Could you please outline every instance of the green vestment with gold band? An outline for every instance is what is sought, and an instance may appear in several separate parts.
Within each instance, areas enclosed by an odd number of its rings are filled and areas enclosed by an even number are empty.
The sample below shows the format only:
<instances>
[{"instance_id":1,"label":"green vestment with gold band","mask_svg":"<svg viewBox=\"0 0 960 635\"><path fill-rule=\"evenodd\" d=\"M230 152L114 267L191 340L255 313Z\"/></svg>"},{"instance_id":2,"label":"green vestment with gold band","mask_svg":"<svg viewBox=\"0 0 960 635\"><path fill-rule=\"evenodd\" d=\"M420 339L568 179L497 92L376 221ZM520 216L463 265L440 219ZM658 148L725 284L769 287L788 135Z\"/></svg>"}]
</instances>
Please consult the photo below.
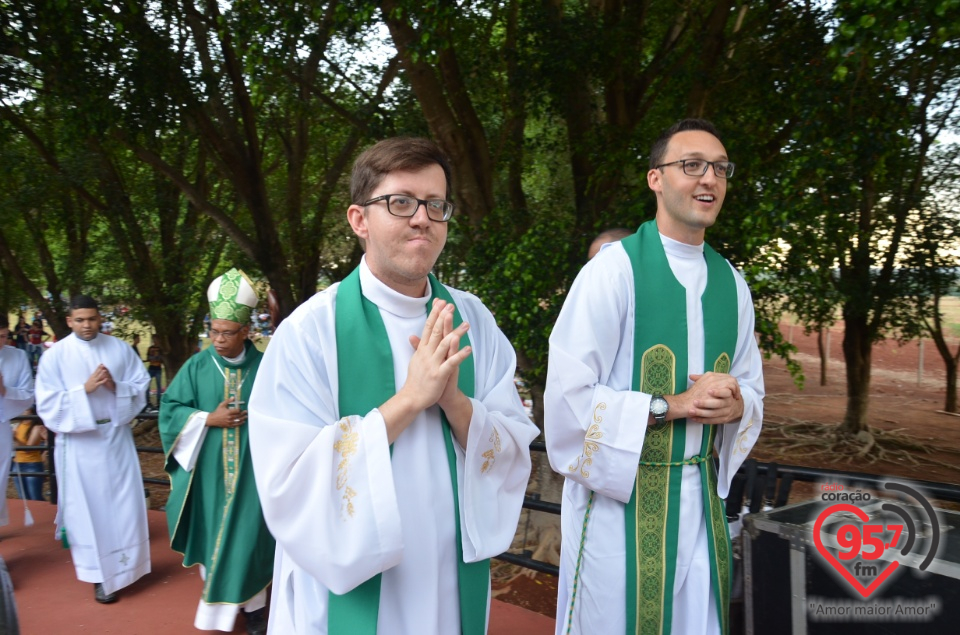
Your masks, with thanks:
<instances>
[{"instance_id":1,"label":"green vestment with gold band","mask_svg":"<svg viewBox=\"0 0 960 635\"><path fill-rule=\"evenodd\" d=\"M166 457L165 468L171 480L171 490L166 509L171 547L184 555L184 566L203 565L206 570L202 599L209 604L244 604L265 589L272 580L275 544L263 518L253 472L247 423L235 428L208 427L193 471L188 472L177 461L172 451L187 422L201 412L212 412L226 399L239 401L240 409L246 410L262 353L247 340L243 362L235 365L221 358L211 346L190 358L177 374L162 397L159 418L159 427Z\"/></svg>"},{"instance_id":2,"label":"green vestment with gold band","mask_svg":"<svg viewBox=\"0 0 960 635\"><path fill-rule=\"evenodd\" d=\"M633 493L625 511L627 563L626 574L627 634L668 635L671 629L681 495L681 477L684 466L694 465L699 469L711 566L711 582L723 634L729 632L729 601L732 565L729 535L722 501L717 494L717 474L712 455L717 426L704 426L699 454L688 459L684 455L687 424L685 419L677 419L661 425L651 424L647 428ZM621 242L632 264L635 287L634 363L632 389L643 393L679 394L687 389L688 369L686 290L672 273L655 221L650 221ZM728 262L707 245L703 245L707 271L707 285L701 298L704 328L704 370L728 374L737 343L738 313L736 282Z\"/></svg>"},{"instance_id":3,"label":"green vestment with gold band","mask_svg":"<svg viewBox=\"0 0 960 635\"><path fill-rule=\"evenodd\" d=\"M384 403L396 394L393 359L389 339L378 307L362 295L358 267L339 284L335 310L338 376L338 411L340 417L355 415L363 416ZM382 575L378 574L344 595L329 593L328 616L328 635L376 635ZM467 564L463 561L460 513L455 514L457 555L461 627L462 635L480 635L486 631L489 579L489 559ZM456 458L451 430L445 416L441 415L443 432L454 500L454 509L459 510ZM474 393L474 357L472 353L459 367L458 387L470 398ZM426 306L429 310L434 297L454 304L449 292L430 274L429 279L432 295ZM462 323L458 308L454 316L454 328ZM469 343L462 337L461 348ZM404 557L416 557L415 553Z\"/></svg>"}]
</instances>

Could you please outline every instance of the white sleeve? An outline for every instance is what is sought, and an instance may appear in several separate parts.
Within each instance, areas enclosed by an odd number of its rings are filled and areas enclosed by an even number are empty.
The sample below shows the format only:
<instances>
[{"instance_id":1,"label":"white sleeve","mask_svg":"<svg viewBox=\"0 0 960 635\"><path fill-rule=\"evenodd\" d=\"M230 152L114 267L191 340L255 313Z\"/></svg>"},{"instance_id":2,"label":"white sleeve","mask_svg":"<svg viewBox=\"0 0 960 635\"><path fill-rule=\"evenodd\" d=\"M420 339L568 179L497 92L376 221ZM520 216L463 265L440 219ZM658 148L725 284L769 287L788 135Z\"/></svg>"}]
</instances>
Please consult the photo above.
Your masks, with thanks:
<instances>
[{"instance_id":1,"label":"white sleeve","mask_svg":"<svg viewBox=\"0 0 960 635\"><path fill-rule=\"evenodd\" d=\"M121 426L128 425L143 409L146 404L146 388L149 382L149 377L139 357L128 344L116 338L114 344L115 362L119 368L110 368L116 386L115 395L115 403L112 409L112 421L114 426Z\"/></svg>"},{"instance_id":2,"label":"white sleeve","mask_svg":"<svg viewBox=\"0 0 960 635\"><path fill-rule=\"evenodd\" d=\"M188 417L180 434L173 444L172 454L183 469L189 472L193 470L203 444L207 430L206 423L207 417L210 413L198 410Z\"/></svg>"},{"instance_id":3,"label":"white sleeve","mask_svg":"<svg viewBox=\"0 0 960 635\"><path fill-rule=\"evenodd\" d=\"M36 399L37 413L47 428L58 434L80 433L95 430L97 426L83 382L73 386L66 386L60 373L61 357L61 349L55 346L41 356L37 369L36 382Z\"/></svg>"},{"instance_id":4,"label":"white sleeve","mask_svg":"<svg viewBox=\"0 0 960 635\"><path fill-rule=\"evenodd\" d=\"M605 496L627 503L632 493L647 425L650 395L630 390L632 375L629 369L632 351L620 351L622 341L632 348L633 318L633 276L627 256L619 244L603 250L581 270L570 290L550 337L547 381L544 399L546 444L551 467L563 476Z\"/></svg>"},{"instance_id":5,"label":"white sleeve","mask_svg":"<svg viewBox=\"0 0 960 635\"><path fill-rule=\"evenodd\" d=\"M385 424L378 410L338 417L333 288L303 305L277 328L262 360L250 399L249 424L254 469L264 517L280 548L294 563L335 593L342 594L401 561L403 544Z\"/></svg>"},{"instance_id":6,"label":"white sleeve","mask_svg":"<svg viewBox=\"0 0 960 635\"><path fill-rule=\"evenodd\" d=\"M35 399L33 374L27 354L22 350L9 347L7 358L1 369L3 376L3 380L6 390L5 396L0 399L0 421L8 421L13 417L21 414L34 403Z\"/></svg>"},{"instance_id":7,"label":"white sleeve","mask_svg":"<svg viewBox=\"0 0 960 635\"><path fill-rule=\"evenodd\" d=\"M734 475L747 457L759 436L763 418L763 402L765 391L762 373L762 360L755 334L755 314L751 295L746 283L735 270L738 296L738 331L737 349L731 367L731 373L739 383L743 400L744 411L740 421L723 425L721 434L717 438L716 444L720 459L718 475L718 496L726 498Z\"/></svg>"},{"instance_id":8,"label":"white sleeve","mask_svg":"<svg viewBox=\"0 0 960 635\"><path fill-rule=\"evenodd\" d=\"M464 318L471 325L470 338L474 353L475 389L473 408L465 452L456 445L458 457L458 478L464 561L472 562L498 555L509 548L514 538L531 469L529 444L540 432L526 414L515 385L516 365L515 352L489 312L475 297L459 292L457 300Z\"/></svg>"}]
</instances>

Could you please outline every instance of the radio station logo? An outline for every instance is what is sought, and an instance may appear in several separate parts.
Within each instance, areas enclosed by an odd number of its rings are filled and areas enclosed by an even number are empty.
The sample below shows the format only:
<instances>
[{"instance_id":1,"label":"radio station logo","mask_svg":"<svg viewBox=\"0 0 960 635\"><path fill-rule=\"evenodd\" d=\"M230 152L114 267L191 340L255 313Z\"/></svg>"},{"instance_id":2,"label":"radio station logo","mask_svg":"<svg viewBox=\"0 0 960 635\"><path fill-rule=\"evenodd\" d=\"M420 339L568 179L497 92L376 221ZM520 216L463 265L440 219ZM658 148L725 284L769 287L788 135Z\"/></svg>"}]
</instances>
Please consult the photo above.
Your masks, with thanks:
<instances>
[{"instance_id":1,"label":"radio station logo","mask_svg":"<svg viewBox=\"0 0 960 635\"><path fill-rule=\"evenodd\" d=\"M848 601L833 601L822 598L809 598L817 601L808 604L808 613L814 619L855 620L881 616L896 620L928 621L940 612L940 598L870 600L907 565L926 572L937 556L941 542L941 528L936 512L926 497L914 487L896 482L887 482L882 488L905 503L872 496L870 492L849 488L837 482L820 485L820 498L827 504L816 517L813 529L813 542L825 565L835 571L844 584L863 600L854 606Z\"/></svg>"},{"instance_id":2,"label":"radio station logo","mask_svg":"<svg viewBox=\"0 0 960 635\"><path fill-rule=\"evenodd\" d=\"M851 587L865 599L873 595L894 572L909 559L914 562L918 554L924 556L917 568L925 572L938 553L940 541L940 527L935 511L925 496L913 487L899 483L889 482L883 485L885 489L912 498L923 512L918 520L913 517L917 513L892 502L882 502L879 506L880 514L874 508L872 516L862 508L872 500L871 493L858 490L848 492L842 484L826 484L821 486L823 500L832 503L820 512L814 525L813 538L817 550L827 563L832 566ZM926 539L919 539L918 525L925 529Z\"/></svg>"}]
</instances>

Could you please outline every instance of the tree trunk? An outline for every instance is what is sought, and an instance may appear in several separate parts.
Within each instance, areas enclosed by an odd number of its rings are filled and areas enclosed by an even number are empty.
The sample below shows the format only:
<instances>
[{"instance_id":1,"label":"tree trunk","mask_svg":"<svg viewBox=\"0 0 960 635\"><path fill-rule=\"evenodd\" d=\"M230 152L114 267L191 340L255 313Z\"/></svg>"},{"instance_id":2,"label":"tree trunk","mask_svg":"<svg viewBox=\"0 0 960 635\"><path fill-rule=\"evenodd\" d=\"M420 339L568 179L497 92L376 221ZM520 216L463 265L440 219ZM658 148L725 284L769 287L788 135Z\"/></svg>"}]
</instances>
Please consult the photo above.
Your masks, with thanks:
<instances>
[{"instance_id":1,"label":"tree trunk","mask_svg":"<svg viewBox=\"0 0 960 635\"><path fill-rule=\"evenodd\" d=\"M827 386L827 379L828 359L829 351L826 346L824 339L824 329L820 329L818 332L818 339L817 341L820 360L820 386Z\"/></svg>"},{"instance_id":2,"label":"tree trunk","mask_svg":"<svg viewBox=\"0 0 960 635\"><path fill-rule=\"evenodd\" d=\"M544 388L537 383L532 383L528 385L532 403L532 413L534 421L542 434L544 429Z\"/></svg>"},{"instance_id":3,"label":"tree trunk","mask_svg":"<svg viewBox=\"0 0 960 635\"><path fill-rule=\"evenodd\" d=\"M533 377L525 376L525 378L532 402L532 412L535 422L542 434L544 429L544 402L543 398L545 390L545 377L533 376L532 370L535 367L529 357L521 350L516 350L517 368L522 372Z\"/></svg>"},{"instance_id":4,"label":"tree trunk","mask_svg":"<svg viewBox=\"0 0 960 635\"><path fill-rule=\"evenodd\" d=\"M934 318L932 326L928 325L929 333L945 366L946 376L946 393L944 411L957 413L957 372L960 361L960 347L955 356L951 351L944 334L942 315L940 311L940 295L937 294L934 301Z\"/></svg>"},{"instance_id":5,"label":"tree trunk","mask_svg":"<svg viewBox=\"0 0 960 635\"><path fill-rule=\"evenodd\" d=\"M845 322L845 332L843 342L843 352L846 365L847 391L847 408L840 430L851 435L866 430L870 388L872 343L865 317L846 317Z\"/></svg>"},{"instance_id":6,"label":"tree trunk","mask_svg":"<svg viewBox=\"0 0 960 635\"><path fill-rule=\"evenodd\" d=\"M957 378L958 360L954 357L944 358L946 370L946 396L944 410L947 412L957 413Z\"/></svg>"}]
</instances>

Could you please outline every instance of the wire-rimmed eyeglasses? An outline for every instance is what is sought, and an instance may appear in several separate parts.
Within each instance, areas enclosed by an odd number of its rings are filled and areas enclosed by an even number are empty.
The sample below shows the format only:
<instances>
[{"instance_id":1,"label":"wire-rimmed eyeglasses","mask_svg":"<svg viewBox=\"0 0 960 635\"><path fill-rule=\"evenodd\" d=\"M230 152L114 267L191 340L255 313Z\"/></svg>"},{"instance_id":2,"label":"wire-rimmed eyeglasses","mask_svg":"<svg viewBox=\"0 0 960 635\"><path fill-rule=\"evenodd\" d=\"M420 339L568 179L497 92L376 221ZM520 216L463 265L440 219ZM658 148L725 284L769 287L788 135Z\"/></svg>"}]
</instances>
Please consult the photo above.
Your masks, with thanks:
<instances>
[{"instance_id":1,"label":"wire-rimmed eyeglasses","mask_svg":"<svg viewBox=\"0 0 960 635\"><path fill-rule=\"evenodd\" d=\"M380 201L385 201L388 212L394 216L408 218L414 216L421 205L423 205L431 221L446 222L452 217L455 207L453 203L442 199L419 199L412 196L400 194L386 194L371 199L359 205L364 207Z\"/></svg>"},{"instance_id":2,"label":"wire-rimmed eyeglasses","mask_svg":"<svg viewBox=\"0 0 960 635\"><path fill-rule=\"evenodd\" d=\"M682 159L677 161L661 164L655 167L658 169L675 164L681 164L684 174L697 177L702 176L706 173L708 166L712 166L715 176L726 179L732 176L736 165L732 162L726 161L707 161L703 159Z\"/></svg>"},{"instance_id":3,"label":"wire-rimmed eyeglasses","mask_svg":"<svg viewBox=\"0 0 960 635\"><path fill-rule=\"evenodd\" d=\"M225 339L229 340L237 336L242 329L228 330L217 330L210 328L209 331L209 336L211 340L218 339L216 338L222 337Z\"/></svg>"}]
</instances>

